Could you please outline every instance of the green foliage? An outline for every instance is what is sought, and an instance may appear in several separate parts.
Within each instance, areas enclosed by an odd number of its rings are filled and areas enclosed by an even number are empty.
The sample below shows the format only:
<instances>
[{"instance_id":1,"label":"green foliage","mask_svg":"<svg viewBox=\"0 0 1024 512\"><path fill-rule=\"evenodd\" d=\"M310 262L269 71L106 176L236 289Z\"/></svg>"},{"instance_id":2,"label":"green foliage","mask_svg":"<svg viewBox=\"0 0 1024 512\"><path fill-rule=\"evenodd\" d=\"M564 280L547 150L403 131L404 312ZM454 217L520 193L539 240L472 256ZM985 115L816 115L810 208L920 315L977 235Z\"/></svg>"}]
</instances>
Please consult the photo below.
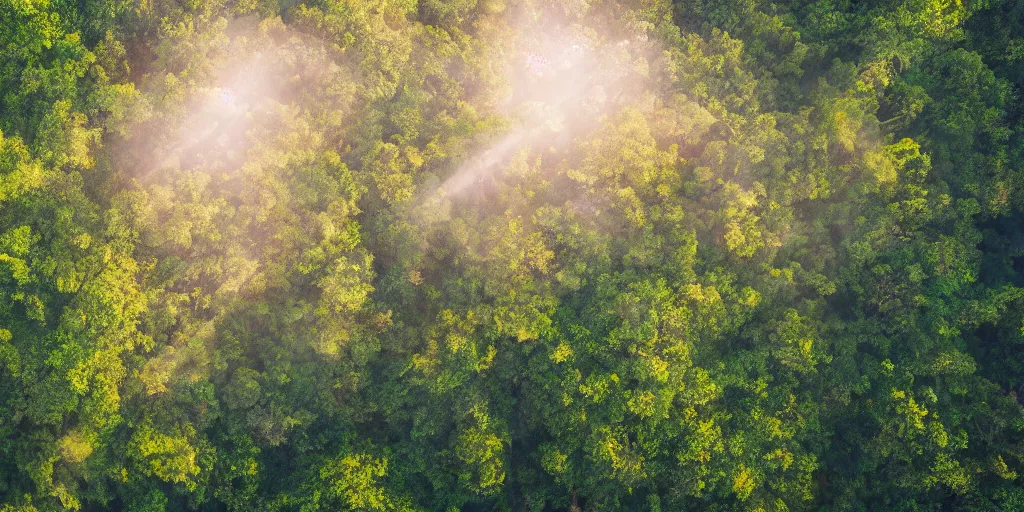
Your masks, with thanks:
<instances>
[{"instance_id":1,"label":"green foliage","mask_svg":"<svg viewBox=\"0 0 1024 512\"><path fill-rule=\"evenodd\" d=\"M1024 20L1019 1L669 1L366 0L266 1L0 0L0 512L67 510L566 510L571 511L1024 510L1024 323ZM538 56L558 44L613 69Z\"/></svg>"}]
</instances>

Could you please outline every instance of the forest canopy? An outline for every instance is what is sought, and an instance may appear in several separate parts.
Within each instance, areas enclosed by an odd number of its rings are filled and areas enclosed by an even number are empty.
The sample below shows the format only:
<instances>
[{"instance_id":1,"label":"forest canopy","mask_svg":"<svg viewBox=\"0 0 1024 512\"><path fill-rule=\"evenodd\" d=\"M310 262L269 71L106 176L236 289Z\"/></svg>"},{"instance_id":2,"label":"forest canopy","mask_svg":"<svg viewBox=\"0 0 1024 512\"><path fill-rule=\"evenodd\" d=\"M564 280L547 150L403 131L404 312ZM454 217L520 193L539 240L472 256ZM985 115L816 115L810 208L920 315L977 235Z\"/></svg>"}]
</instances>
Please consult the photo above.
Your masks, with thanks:
<instances>
[{"instance_id":1,"label":"forest canopy","mask_svg":"<svg viewBox=\"0 0 1024 512\"><path fill-rule=\"evenodd\" d=\"M0 0L0 512L127 510L136 511L818 511L1024 511L1024 4L1018 0L691 0Z\"/></svg>"}]
</instances>

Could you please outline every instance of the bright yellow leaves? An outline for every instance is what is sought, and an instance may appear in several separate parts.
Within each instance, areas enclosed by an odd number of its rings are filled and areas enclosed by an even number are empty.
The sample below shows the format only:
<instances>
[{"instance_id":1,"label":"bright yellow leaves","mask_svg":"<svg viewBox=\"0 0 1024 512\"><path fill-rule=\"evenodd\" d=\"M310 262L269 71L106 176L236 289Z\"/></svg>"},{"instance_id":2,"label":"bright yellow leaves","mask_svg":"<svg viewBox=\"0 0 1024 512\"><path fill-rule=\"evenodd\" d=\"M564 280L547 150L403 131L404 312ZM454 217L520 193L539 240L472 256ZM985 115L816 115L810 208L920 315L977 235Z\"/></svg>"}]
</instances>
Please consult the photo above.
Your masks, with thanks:
<instances>
[{"instance_id":1,"label":"bright yellow leaves","mask_svg":"<svg viewBox=\"0 0 1024 512\"><path fill-rule=\"evenodd\" d=\"M143 472L170 483L181 483L190 489L195 489L197 477L201 471L197 462L198 450L190 444L189 438L194 434L192 427L187 425L183 430L176 429L172 434L166 434L158 430L152 423L146 422L139 426L132 437L130 455L139 462Z\"/></svg>"},{"instance_id":2,"label":"bright yellow leaves","mask_svg":"<svg viewBox=\"0 0 1024 512\"><path fill-rule=\"evenodd\" d=\"M587 376L585 382L579 385L579 392L585 397L589 398L592 403L601 403L611 393L611 389L619 380L617 374L605 375L598 375L592 374Z\"/></svg>"},{"instance_id":3,"label":"bright yellow leaves","mask_svg":"<svg viewBox=\"0 0 1024 512\"><path fill-rule=\"evenodd\" d=\"M864 167L874 176L876 184L880 192L889 197L896 192L895 185L902 184L911 194L911 201L916 196L924 197L927 192L919 188L931 169L930 156L921 153L919 144L911 139L905 138L895 143L866 151L863 156Z\"/></svg>"},{"instance_id":4,"label":"bright yellow leaves","mask_svg":"<svg viewBox=\"0 0 1024 512\"><path fill-rule=\"evenodd\" d=\"M863 157L865 167L871 171L879 187L896 184L898 177L898 171L896 166L892 159L887 157L883 151L866 151Z\"/></svg>"},{"instance_id":5,"label":"bright yellow leaves","mask_svg":"<svg viewBox=\"0 0 1024 512\"><path fill-rule=\"evenodd\" d=\"M486 494L498 491L505 478L505 461L504 450L506 442L497 432L488 412L482 404L475 404L466 416L470 424L459 433L455 448L455 454L468 470L459 473L459 479L471 482L481 493Z\"/></svg>"},{"instance_id":6,"label":"bright yellow leaves","mask_svg":"<svg viewBox=\"0 0 1024 512\"><path fill-rule=\"evenodd\" d=\"M634 190L630 186L617 190L617 200L615 205L623 214L634 227L640 228L644 227L646 220L643 201L639 198Z\"/></svg>"},{"instance_id":7,"label":"bright yellow leaves","mask_svg":"<svg viewBox=\"0 0 1024 512\"><path fill-rule=\"evenodd\" d=\"M63 459L70 463L79 463L83 461L91 455L93 451L93 444L83 436L82 432L74 431L61 438L58 449Z\"/></svg>"},{"instance_id":8,"label":"bright yellow leaves","mask_svg":"<svg viewBox=\"0 0 1024 512\"><path fill-rule=\"evenodd\" d=\"M561 342L552 352L550 356L551 360L557 364L559 364L569 359L573 355L573 351L571 347L565 342Z\"/></svg>"},{"instance_id":9,"label":"bright yellow leaves","mask_svg":"<svg viewBox=\"0 0 1024 512\"><path fill-rule=\"evenodd\" d=\"M545 293L539 293L538 281L550 272L550 264L554 258L554 253L546 246L542 233L538 231L527 232L525 220L508 212L504 223L494 227L488 234L494 245L487 255L483 265L492 273L488 276L486 287L497 298L493 318L498 329L503 333L515 336L521 342L535 339L551 324L547 314L554 302L553 297Z\"/></svg>"},{"instance_id":10,"label":"bright yellow leaves","mask_svg":"<svg viewBox=\"0 0 1024 512\"><path fill-rule=\"evenodd\" d=\"M615 479L628 489L639 483L648 476L645 467L645 458L635 450L624 434L604 426L593 433L591 439L591 445L596 459L609 466Z\"/></svg>"},{"instance_id":11,"label":"bright yellow leaves","mask_svg":"<svg viewBox=\"0 0 1024 512\"><path fill-rule=\"evenodd\" d=\"M757 484L754 474L751 470L741 463L736 469L733 474L732 481L732 490L740 500L746 500L756 488Z\"/></svg>"},{"instance_id":12,"label":"bright yellow leaves","mask_svg":"<svg viewBox=\"0 0 1024 512\"><path fill-rule=\"evenodd\" d=\"M837 142L847 153L853 153L857 142L858 132L861 126L860 122L848 112L844 110L838 110L832 114L832 125Z\"/></svg>"},{"instance_id":13,"label":"bright yellow leaves","mask_svg":"<svg viewBox=\"0 0 1024 512\"><path fill-rule=\"evenodd\" d=\"M679 186L680 179L676 165L678 148L673 145L668 150L660 149L645 113L635 109L628 109L605 124L584 146L583 150L587 155L579 168L565 171L567 177L585 186L598 202L607 204L634 228L642 228L648 225L649 207L657 202L670 200Z\"/></svg>"},{"instance_id":14,"label":"bright yellow leaves","mask_svg":"<svg viewBox=\"0 0 1024 512\"><path fill-rule=\"evenodd\" d=\"M903 416L904 420L903 424L899 426L899 434L904 435L911 435L912 431L924 431L925 427L924 419L927 417L929 411L917 403L912 395L903 390L893 389L891 393L891 397L895 404L895 411Z\"/></svg>"},{"instance_id":15,"label":"bright yellow leaves","mask_svg":"<svg viewBox=\"0 0 1024 512\"><path fill-rule=\"evenodd\" d=\"M776 358L783 364L801 372L814 372L817 359L814 349L817 332L813 325L809 325L808 318L802 317L794 308L785 311L782 319L775 324L775 331L770 337L775 344L773 351Z\"/></svg>"},{"instance_id":16,"label":"bright yellow leaves","mask_svg":"<svg viewBox=\"0 0 1024 512\"><path fill-rule=\"evenodd\" d=\"M0 206L7 201L16 199L26 192L43 186L45 176L42 164L37 160L31 158L27 147L19 137L5 137L0 131Z\"/></svg>"},{"instance_id":17,"label":"bright yellow leaves","mask_svg":"<svg viewBox=\"0 0 1024 512\"><path fill-rule=\"evenodd\" d=\"M347 455L327 465L320 470L320 478L326 482L331 493L335 496L351 510L393 510L391 500L380 481L387 475L388 465L388 458L377 458L364 452L351 455Z\"/></svg>"},{"instance_id":18,"label":"bright yellow leaves","mask_svg":"<svg viewBox=\"0 0 1024 512\"><path fill-rule=\"evenodd\" d=\"M990 471L1000 477L1006 480L1016 480L1018 473L1010 469L1000 454L991 459L990 466Z\"/></svg>"},{"instance_id":19,"label":"bright yellow leaves","mask_svg":"<svg viewBox=\"0 0 1024 512\"><path fill-rule=\"evenodd\" d=\"M8 275L19 285L27 284L31 280L30 270L25 260L4 253L0 255L0 269L5 270Z\"/></svg>"},{"instance_id":20,"label":"bright yellow leaves","mask_svg":"<svg viewBox=\"0 0 1024 512\"><path fill-rule=\"evenodd\" d=\"M414 194L414 174L423 163L423 159L414 147L408 146L402 148L390 143L380 143L374 149L374 157L367 162L369 171L374 180L381 198L389 204L403 203L412 199Z\"/></svg>"},{"instance_id":21,"label":"bright yellow leaves","mask_svg":"<svg viewBox=\"0 0 1024 512\"><path fill-rule=\"evenodd\" d=\"M759 203L757 192L744 190L738 185L732 182L727 182L723 189L726 205L722 213L725 225L723 238L728 249L739 257L747 258L753 256L757 250L765 246L765 238L763 234L759 216L754 213L755 209Z\"/></svg>"},{"instance_id":22,"label":"bright yellow leaves","mask_svg":"<svg viewBox=\"0 0 1024 512\"><path fill-rule=\"evenodd\" d=\"M322 291L318 306L314 309L322 326L314 348L323 355L334 356L339 354L342 346L351 340L354 315L358 313L374 288L370 283L373 277L372 256L368 253L357 253L350 256L340 256L331 265L329 270L317 283Z\"/></svg>"},{"instance_id":23,"label":"bright yellow leaves","mask_svg":"<svg viewBox=\"0 0 1024 512\"><path fill-rule=\"evenodd\" d=\"M497 355L497 348L480 340L478 331L479 319L472 311L462 317L451 310L443 310L438 315L437 322L427 333L427 341L420 351L412 355L412 368L429 383L432 392L442 393L462 384L472 376L488 369Z\"/></svg>"},{"instance_id":24,"label":"bright yellow leaves","mask_svg":"<svg viewBox=\"0 0 1024 512\"><path fill-rule=\"evenodd\" d=\"M642 418L654 416L656 404L656 397L652 392L646 390L642 391L636 391L629 393L632 395L627 402L627 407L629 411Z\"/></svg>"},{"instance_id":25,"label":"bright yellow leaves","mask_svg":"<svg viewBox=\"0 0 1024 512\"><path fill-rule=\"evenodd\" d=\"M99 143L101 135L101 130L97 128L87 128L87 119L84 114L72 110L72 104L70 100L60 100L54 103L52 111L47 114L40 125L37 144L44 148L40 153L43 160L58 168L67 165L87 169L93 167L93 159L90 153L91 147Z\"/></svg>"},{"instance_id":26,"label":"bright yellow leaves","mask_svg":"<svg viewBox=\"0 0 1024 512\"><path fill-rule=\"evenodd\" d=\"M549 474L557 476L562 473L565 469L568 456L554 446L548 445L541 448L543 454L541 458L541 465Z\"/></svg>"},{"instance_id":27,"label":"bright yellow leaves","mask_svg":"<svg viewBox=\"0 0 1024 512\"><path fill-rule=\"evenodd\" d=\"M366 252L361 258L356 255L352 258L341 257L334 261L329 273L318 283L323 291L321 306L323 313L349 313L359 310L374 287L369 282L373 274L372 267L372 256Z\"/></svg>"}]
</instances>

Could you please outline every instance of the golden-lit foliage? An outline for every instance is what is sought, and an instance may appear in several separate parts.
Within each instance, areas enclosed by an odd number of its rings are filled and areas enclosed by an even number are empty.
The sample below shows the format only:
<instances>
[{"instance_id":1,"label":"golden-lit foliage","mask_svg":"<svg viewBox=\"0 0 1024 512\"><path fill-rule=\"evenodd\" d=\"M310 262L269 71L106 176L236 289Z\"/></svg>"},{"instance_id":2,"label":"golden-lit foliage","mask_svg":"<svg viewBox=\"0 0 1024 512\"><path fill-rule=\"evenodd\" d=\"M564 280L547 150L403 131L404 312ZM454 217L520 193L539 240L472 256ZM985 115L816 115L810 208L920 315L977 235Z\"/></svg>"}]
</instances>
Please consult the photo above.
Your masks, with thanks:
<instances>
[{"instance_id":1,"label":"golden-lit foliage","mask_svg":"<svg viewBox=\"0 0 1024 512\"><path fill-rule=\"evenodd\" d=\"M1024 329L1024 132L1021 127L1024 14L1015 2L903 1L850 2L510 0L145 0L0 0L0 512L66 510L567 510L571 511L1024 510L1019 476L1024 466Z\"/></svg>"}]
</instances>

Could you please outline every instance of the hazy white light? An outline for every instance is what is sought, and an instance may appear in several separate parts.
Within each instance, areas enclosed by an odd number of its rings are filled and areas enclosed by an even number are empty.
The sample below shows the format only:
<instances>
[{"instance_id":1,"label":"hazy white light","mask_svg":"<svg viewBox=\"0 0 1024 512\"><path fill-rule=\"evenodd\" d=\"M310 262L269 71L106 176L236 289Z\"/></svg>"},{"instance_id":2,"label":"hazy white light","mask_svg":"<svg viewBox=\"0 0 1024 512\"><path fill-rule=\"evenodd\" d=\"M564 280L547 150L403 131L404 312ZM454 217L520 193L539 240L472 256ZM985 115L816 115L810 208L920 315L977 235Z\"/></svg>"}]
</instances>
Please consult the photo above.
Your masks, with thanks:
<instances>
[{"instance_id":1,"label":"hazy white light","mask_svg":"<svg viewBox=\"0 0 1024 512\"><path fill-rule=\"evenodd\" d=\"M468 192L486 176L500 171L521 149L557 148L596 126L599 119L621 104L616 100L635 95L640 80L628 65L633 46L629 40L600 41L597 34L583 30L568 30L561 26L519 35L516 57L505 69L510 94L501 107L501 111L513 121L513 129L476 155L470 158L443 183L442 190L449 198Z\"/></svg>"},{"instance_id":2,"label":"hazy white light","mask_svg":"<svg viewBox=\"0 0 1024 512\"><path fill-rule=\"evenodd\" d=\"M230 107L234 107L236 103L236 97L234 93L229 89L221 89L218 95L218 97L222 105Z\"/></svg>"}]
</instances>

